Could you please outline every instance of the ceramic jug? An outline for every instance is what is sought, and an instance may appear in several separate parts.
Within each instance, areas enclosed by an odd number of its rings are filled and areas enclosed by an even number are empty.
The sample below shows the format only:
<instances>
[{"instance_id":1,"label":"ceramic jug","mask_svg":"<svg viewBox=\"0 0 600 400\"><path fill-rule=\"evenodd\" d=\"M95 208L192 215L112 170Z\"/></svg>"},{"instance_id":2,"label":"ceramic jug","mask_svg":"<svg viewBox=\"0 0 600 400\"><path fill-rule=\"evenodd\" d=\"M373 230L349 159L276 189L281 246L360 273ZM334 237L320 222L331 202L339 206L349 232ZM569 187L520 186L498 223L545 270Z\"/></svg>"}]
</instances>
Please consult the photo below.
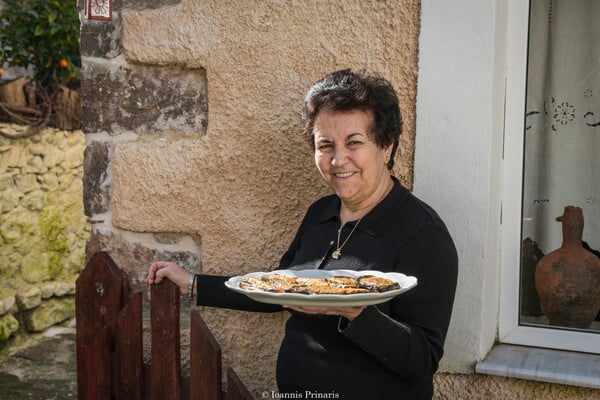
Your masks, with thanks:
<instances>
[{"instance_id":1,"label":"ceramic jug","mask_svg":"<svg viewBox=\"0 0 600 400\"><path fill-rule=\"evenodd\" d=\"M582 247L582 240L584 221L581 207L566 206L563 215L555 220L562 222L563 243L561 247L545 255L537 264L535 274L535 285L539 295L543 312L549 319L551 325L585 329L589 328L600 309L600 258Z\"/></svg>"}]
</instances>

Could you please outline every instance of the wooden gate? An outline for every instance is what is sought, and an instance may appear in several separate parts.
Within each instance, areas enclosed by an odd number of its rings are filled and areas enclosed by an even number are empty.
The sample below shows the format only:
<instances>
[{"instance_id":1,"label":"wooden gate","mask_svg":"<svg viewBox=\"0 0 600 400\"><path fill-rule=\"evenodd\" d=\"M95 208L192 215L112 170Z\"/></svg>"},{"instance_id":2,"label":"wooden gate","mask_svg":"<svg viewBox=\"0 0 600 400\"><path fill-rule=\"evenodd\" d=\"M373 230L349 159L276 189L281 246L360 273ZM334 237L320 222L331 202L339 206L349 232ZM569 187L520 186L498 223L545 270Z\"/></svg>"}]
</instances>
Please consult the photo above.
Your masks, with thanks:
<instances>
[{"instance_id":1,"label":"wooden gate","mask_svg":"<svg viewBox=\"0 0 600 400\"><path fill-rule=\"evenodd\" d=\"M232 368L227 369L227 393L221 391L221 348L196 309L191 311L190 330L190 378L181 376L180 347L180 292L176 285L167 280L151 287L151 365L143 363L143 338L142 293L130 293L126 276L106 252L97 252L87 263L76 284L76 331L78 400L202 400L207 399L248 400L253 399Z\"/></svg>"}]
</instances>

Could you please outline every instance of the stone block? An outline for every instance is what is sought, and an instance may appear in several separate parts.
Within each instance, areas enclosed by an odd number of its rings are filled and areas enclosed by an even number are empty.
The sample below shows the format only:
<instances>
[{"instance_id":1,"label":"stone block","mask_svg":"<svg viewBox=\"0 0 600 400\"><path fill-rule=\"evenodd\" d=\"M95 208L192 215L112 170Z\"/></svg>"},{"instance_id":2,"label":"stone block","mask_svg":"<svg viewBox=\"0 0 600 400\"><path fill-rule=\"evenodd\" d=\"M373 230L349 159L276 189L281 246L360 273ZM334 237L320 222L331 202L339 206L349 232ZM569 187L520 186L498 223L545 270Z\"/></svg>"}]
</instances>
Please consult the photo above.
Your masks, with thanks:
<instances>
[{"instance_id":1,"label":"stone block","mask_svg":"<svg viewBox=\"0 0 600 400\"><path fill-rule=\"evenodd\" d=\"M54 145L53 147L48 148L46 153L43 157L44 165L49 169L53 168L60 163L60 162L64 157L64 152Z\"/></svg>"},{"instance_id":2,"label":"stone block","mask_svg":"<svg viewBox=\"0 0 600 400\"><path fill-rule=\"evenodd\" d=\"M12 147L9 151L3 154L1 167L4 168L8 167L11 168L22 168L26 166L29 155L23 146L16 146L12 146Z\"/></svg>"},{"instance_id":3,"label":"stone block","mask_svg":"<svg viewBox=\"0 0 600 400\"><path fill-rule=\"evenodd\" d=\"M75 283L61 282L56 282L56 283L54 295L57 297L61 297L67 295L71 295L75 294Z\"/></svg>"},{"instance_id":4,"label":"stone block","mask_svg":"<svg viewBox=\"0 0 600 400\"><path fill-rule=\"evenodd\" d=\"M0 276L3 276L0 280L1 284L5 284L7 279L15 276L19 272L21 256L8 246L3 244L0 248ZM4 240L0 240L1 243ZM2 238L0 235L0 239Z\"/></svg>"},{"instance_id":5,"label":"stone block","mask_svg":"<svg viewBox=\"0 0 600 400\"><path fill-rule=\"evenodd\" d=\"M27 147L27 151L33 156L44 156L48 150L48 146L44 143L30 143Z\"/></svg>"},{"instance_id":6,"label":"stone block","mask_svg":"<svg viewBox=\"0 0 600 400\"><path fill-rule=\"evenodd\" d=\"M18 255L17 264L20 269L23 264L23 260L28 260L32 259L33 264L40 261L35 257L35 253L42 253L46 251L47 243L40 230L35 227L28 226L27 228L23 228L21 237L12 243L12 250Z\"/></svg>"},{"instance_id":7,"label":"stone block","mask_svg":"<svg viewBox=\"0 0 600 400\"><path fill-rule=\"evenodd\" d=\"M105 213L108 209L109 198L108 187L105 183L107 176L107 170L109 163L109 148L106 143L92 142L85 150L84 155L83 168L84 172L83 179L83 202L85 215L90 216Z\"/></svg>"},{"instance_id":8,"label":"stone block","mask_svg":"<svg viewBox=\"0 0 600 400\"><path fill-rule=\"evenodd\" d=\"M45 173L48 169L44 163L42 157L38 155L34 155L36 156L31 157L28 162L26 166L23 170L23 172L28 173L37 174L41 174Z\"/></svg>"},{"instance_id":9,"label":"stone block","mask_svg":"<svg viewBox=\"0 0 600 400\"><path fill-rule=\"evenodd\" d=\"M9 212L18 206L21 195L15 190L10 190L0 191L0 214Z\"/></svg>"},{"instance_id":10,"label":"stone block","mask_svg":"<svg viewBox=\"0 0 600 400\"><path fill-rule=\"evenodd\" d=\"M40 187L38 181L37 183L37 178L35 174L21 174L16 177L16 185L18 189L21 193L26 194Z\"/></svg>"},{"instance_id":11,"label":"stone block","mask_svg":"<svg viewBox=\"0 0 600 400\"><path fill-rule=\"evenodd\" d=\"M121 42L119 20L117 16L111 21L105 21L83 20L80 32L80 50L82 57L95 57L111 59L120 54ZM114 6L121 2L116 2ZM113 15L118 16L115 12ZM113 7L113 12L116 10Z\"/></svg>"},{"instance_id":12,"label":"stone block","mask_svg":"<svg viewBox=\"0 0 600 400\"><path fill-rule=\"evenodd\" d=\"M40 286L41 296L43 300L49 298L53 296L55 292L57 283L53 281L49 281L44 283Z\"/></svg>"},{"instance_id":13,"label":"stone block","mask_svg":"<svg viewBox=\"0 0 600 400\"><path fill-rule=\"evenodd\" d=\"M11 314L7 314L0 317L0 343L5 341L15 332L19 329L19 323L17 319Z\"/></svg>"},{"instance_id":14,"label":"stone block","mask_svg":"<svg viewBox=\"0 0 600 400\"><path fill-rule=\"evenodd\" d=\"M37 308L22 312L23 325L31 332L39 332L49 327L57 324L75 316L75 299L72 295L71 297L55 298L42 302Z\"/></svg>"},{"instance_id":15,"label":"stone block","mask_svg":"<svg viewBox=\"0 0 600 400\"><path fill-rule=\"evenodd\" d=\"M58 178L59 188L61 191L66 189L70 187L73 183L75 179L73 175L65 173L66 174L61 174Z\"/></svg>"},{"instance_id":16,"label":"stone block","mask_svg":"<svg viewBox=\"0 0 600 400\"><path fill-rule=\"evenodd\" d=\"M10 173L0 173L0 192L5 192L3 191L14 189L14 174Z\"/></svg>"},{"instance_id":17,"label":"stone block","mask_svg":"<svg viewBox=\"0 0 600 400\"><path fill-rule=\"evenodd\" d=\"M75 169L82 166L84 149L82 146L75 146L70 148L66 149L63 159L59 163L67 170Z\"/></svg>"},{"instance_id":18,"label":"stone block","mask_svg":"<svg viewBox=\"0 0 600 400\"><path fill-rule=\"evenodd\" d=\"M16 293L14 289L9 288L5 288L0 291L0 315L4 315L14 309L15 309L16 299L15 295Z\"/></svg>"},{"instance_id":19,"label":"stone block","mask_svg":"<svg viewBox=\"0 0 600 400\"><path fill-rule=\"evenodd\" d=\"M49 172L41 177L41 181L40 184L42 189L46 191L54 191L58 189L59 188L59 184L58 177L55 173Z\"/></svg>"},{"instance_id":20,"label":"stone block","mask_svg":"<svg viewBox=\"0 0 600 400\"><path fill-rule=\"evenodd\" d=\"M49 266L50 264L50 258L48 253L33 252L24 256L22 261L20 270L22 278L29 283L38 283L51 279Z\"/></svg>"},{"instance_id":21,"label":"stone block","mask_svg":"<svg viewBox=\"0 0 600 400\"><path fill-rule=\"evenodd\" d=\"M82 103L83 115L83 128L86 133L103 131L113 134L128 130L144 133L160 133L171 131L187 134L203 133L207 126L207 113L208 109L206 75L204 69L187 69L173 65L165 66L149 66L128 64L122 66L120 76L107 71L101 72L102 66L97 65L83 70L83 78L81 88L82 98L87 99ZM97 70L93 74L88 71L92 69Z\"/></svg>"},{"instance_id":22,"label":"stone block","mask_svg":"<svg viewBox=\"0 0 600 400\"><path fill-rule=\"evenodd\" d=\"M21 205L28 210L33 211L38 211L42 210L45 202L46 196L44 190L34 190L22 198L20 202Z\"/></svg>"},{"instance_id":23,"label":"stone block","mask_svg":"<svg viewBox=\"0 0 600 400\"><path fill-rule=\"evenodd\" d=\"M28 310L37 307L41 304L42 300L41 290L36 286L31 286L28 288L22 289L16 294L16 298L17 304L20 310Z\"/></svg>"}]
</instances>

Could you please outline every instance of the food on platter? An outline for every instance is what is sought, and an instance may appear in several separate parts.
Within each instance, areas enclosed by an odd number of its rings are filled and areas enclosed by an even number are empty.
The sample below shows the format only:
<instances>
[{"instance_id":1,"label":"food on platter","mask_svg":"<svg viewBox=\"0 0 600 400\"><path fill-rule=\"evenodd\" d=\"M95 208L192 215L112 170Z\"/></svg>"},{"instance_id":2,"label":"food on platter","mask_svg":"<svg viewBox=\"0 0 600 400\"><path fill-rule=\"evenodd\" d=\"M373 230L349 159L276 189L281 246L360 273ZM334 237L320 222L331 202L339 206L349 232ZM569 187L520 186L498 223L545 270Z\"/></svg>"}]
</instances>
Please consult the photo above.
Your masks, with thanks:
<instances>
[{"instance_id":1,"label":"food on platter","mask_svg":"<svg viewBox=\"0 0 600 400\"><path fill-rule=\"evenodd\" d=\"M313 294L338 294L345 295L365 293L379 293L401 288L398 283L386 278L370 275L364 275L357 278L349 276L345 276L339 275L328 277L319 278L292 276L275 273L265 273L259 278L246 276L240 280L239 287L243 289L263 291L274 293L298 293L310 295Z\"/></svg>"},{"instance_id":2,"label":"food on platter","mask_svg":"<svg viewBox=\"0 0 600 400\"><path fill-rule=\"evenodd\" d=\"M331 270L315 269L292 270L281 269L272 271L258 271L232 277L225 282L225 286L234 291L247 296L253 300L269 304L311 306L363 306L379 304L390 300L411 289L417 285L417 278L397 272L384 272L376 270L363 270L359 271L346 269ZM374 279L380 277L384 279Z\"/></svg>"},{"instance_id":3,"label":"food on platter","mask_svg":"<svg viewBox=\"0 0 600 400\"><path fill-rule=\"evenodd\" d=\"M359 287L365 288L371 290L378 292L384 292L397 289L399 288L399 284L388 279L371 275L364 275L366 276L361 276L357 279Z\"/></svg>"},{"instance_id":4,"label":"food on platter","mask_svg":"<svg viewBox=\"0 0 600 400\"><path fill-rule=\"evenodd\" d=\"M272 284L257 278L251 277L245 277L239 281L239 288L250 290L260 290L268 292L272 292L283 293L286 291L277 287Z\"/></svg>"}]
</instances>

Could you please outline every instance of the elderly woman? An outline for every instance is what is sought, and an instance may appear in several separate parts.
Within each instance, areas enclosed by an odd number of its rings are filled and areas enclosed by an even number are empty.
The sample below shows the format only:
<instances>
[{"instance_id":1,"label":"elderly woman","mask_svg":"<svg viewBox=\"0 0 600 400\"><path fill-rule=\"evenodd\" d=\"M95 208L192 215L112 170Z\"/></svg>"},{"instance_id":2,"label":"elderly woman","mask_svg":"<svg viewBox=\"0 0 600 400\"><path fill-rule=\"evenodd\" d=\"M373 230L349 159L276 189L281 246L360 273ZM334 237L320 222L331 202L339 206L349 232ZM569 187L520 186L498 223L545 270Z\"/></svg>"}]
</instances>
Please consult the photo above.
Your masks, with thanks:
<instances>
[{"instance_id":1,"label":"elderly woman","mask_svg":"<svg viewBox=\"0 0 600 400\"><path fill-rule=\"evenodd\" d=\"M262 312L287 310L291 313L280 349L277 364L277 380L280 394L314 392L346 399L388 398L409 399L431 399L433 392L433 377L442 354L454 298L457 275L457 252L447 229L435 211L408 191L391 173L402 127L402 121L396 92L388 80L343 70L328 75L314 85L306 95L302 115L305 136L314 150L316 165L326 183L335 193L318 200L310 206L291 244L279 263L279 269L325 269L378 270L384 272L399 272L417 277L418 285L409 291L381 304L363 307L282 306L258 303L241 294L228 290L224 284L228 277L202 275L190 276L189 272L170 262L154 262L149 270L147 283L158 283L165 277L176 283L184 294L191 290L197 294L196 304Z\"/></svg>"}]
</instances>

